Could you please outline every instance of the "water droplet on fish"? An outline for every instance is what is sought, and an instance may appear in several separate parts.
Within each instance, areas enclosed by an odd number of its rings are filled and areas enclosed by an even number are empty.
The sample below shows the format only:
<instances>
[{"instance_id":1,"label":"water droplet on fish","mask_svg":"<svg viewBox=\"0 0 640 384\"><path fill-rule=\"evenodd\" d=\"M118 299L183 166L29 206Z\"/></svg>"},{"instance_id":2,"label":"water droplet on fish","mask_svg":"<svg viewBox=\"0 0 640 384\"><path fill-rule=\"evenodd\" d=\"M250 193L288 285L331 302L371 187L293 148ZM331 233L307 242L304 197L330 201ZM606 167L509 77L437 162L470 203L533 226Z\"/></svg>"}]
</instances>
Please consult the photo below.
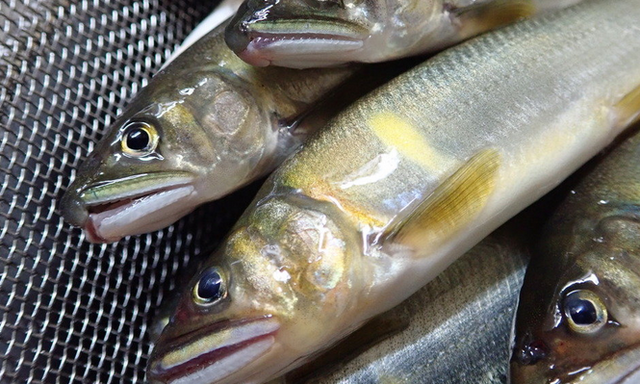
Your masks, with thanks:
<instances>
[{"instance_id":1,"label":"water droplet on fish","mask_svg":"<svg viewBox=\"0 0 640 384\"><path fill-rule=\"evenodd\" d=\"M597 204L600 205L606 205L610 202L607 200L599 200Z\"/></svg>"},{"instance_id":2,"label":"water droplet on fish","mask_svg":"<svg viewBox=\"0 0 640 384\"><path fill-rule=\"evenodd\" d=\"M194 91L196 89L192 88L185 88L183 89L182 89L178 92L182 95L191 95Z\"/></svg>"},{"instance_id":3,"label":"water droplet on fish","mask_svg":"<svg viewBox=\"0 0 640 384\"><path fill-rule=\"evenodd\" d=\"M599 243L604 243L605 240L603 236L599 237L593 238L593 241Z\"/></svg>"}]
</instances>

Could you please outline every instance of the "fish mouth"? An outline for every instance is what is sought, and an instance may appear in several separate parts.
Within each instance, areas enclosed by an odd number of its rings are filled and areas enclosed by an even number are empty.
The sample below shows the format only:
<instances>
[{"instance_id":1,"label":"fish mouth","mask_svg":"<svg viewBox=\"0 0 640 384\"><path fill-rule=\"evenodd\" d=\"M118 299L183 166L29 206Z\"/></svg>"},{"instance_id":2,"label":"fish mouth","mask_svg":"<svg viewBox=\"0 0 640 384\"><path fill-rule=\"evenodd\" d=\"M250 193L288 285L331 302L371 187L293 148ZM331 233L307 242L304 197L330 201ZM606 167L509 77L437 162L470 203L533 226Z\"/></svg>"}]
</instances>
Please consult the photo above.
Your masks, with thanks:
<instances>
[{"instance_id":1,"label":"fish mouth","mask_svg":"<svg viewBox=\"0 0 640 384\"><path fill-rule=\"evenodd\" d=\"M275 336L280 328L280 322L271 316L245 320L222 320L169 340L160 340L166 342L160 350L154 350L150 360L148 371L148 377L152 383L175 383L208 384L217 383L231 375L239 372L268 352L275 343Z\"/></svg>"},{"instance_id":2,"label":"fish mouth","mask_svg":"<svg viewBox=\"0 0 640 384\"><path fill-rule=\"evenodd\" d=\"M97 182L77 191L70 190L63 198L62 207L65 220L84 229L88 241L95 243L107 243L117 241L125 236L150 232L164 227L172 223L195 208L195 204L190 204L188 200L194 200L196 193L193 184L194 178L191 174L184 172L159 172L134 175L119 179Z\"/></svg>"},{"instance_id":3,"label":"fish mouth","mask_svg":"<svg viewBox=\"0 0 640 384\"><path fill-rule=\"evenodd\" d=\"M341 64L350 61L345 54L361 49L370 34L367 28L342 20L288 19L276 22L268 21L258 21L243 23L239 26L235 23L228 24L225 33L225 39L229 47L244 61L255 66L263 66L274 65L295 68L326 67Z\"/></svg>"}]
</instances>

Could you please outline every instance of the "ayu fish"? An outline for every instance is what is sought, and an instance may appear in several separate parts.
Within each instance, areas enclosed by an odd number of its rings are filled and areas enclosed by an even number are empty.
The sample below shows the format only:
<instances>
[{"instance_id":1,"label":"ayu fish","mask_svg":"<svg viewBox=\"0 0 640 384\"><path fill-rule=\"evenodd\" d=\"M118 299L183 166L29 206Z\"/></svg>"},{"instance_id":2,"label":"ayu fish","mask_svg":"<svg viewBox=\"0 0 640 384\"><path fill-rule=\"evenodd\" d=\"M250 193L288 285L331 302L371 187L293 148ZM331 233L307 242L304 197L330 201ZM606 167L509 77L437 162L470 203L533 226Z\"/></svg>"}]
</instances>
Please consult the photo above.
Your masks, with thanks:
<instances>
[{"instance_id":1,"label":"ayu fish","mask_svg":"<svg viewBox=\"0 0 640 384\"><path fill-rule=\"evenodd\" d=\"M571 192L549 222L528 270L520 298L515 331L515 344L511 361L511 383L575 383L586 384L629 383L640 383L640 133L636 133L606 156L597 162Z\"/></svg>"},{"instance_id":2,"label":"ayu fish","mask_svg":"<svg viewBox=\"0 0 640 384\"><path fill-rule=\"evenodd\" d=\"M129 104L126 110L111 126L81 167L61 203L62 212L68 223L84 228L87 239L92 242L114 242L125 236L150 232L167 226L205 202L219 198L267 174L329 118L320 113L305 119L322 98L356 71L354 67L302 71L278 68L255 68L238 59L224 44L222 25L195 43L157 74Z\"/></svg>"},{"instance_id":3,"label":"ayu fish","mask_svg":"<svg viewBox=\"0 0 640 384\"><path fill-rule=\"evenodd\" d=\"M524 275L532 232L538 232L538 215L549 210L537 203L535 211L528 209L526 213L520 214L484 239L432 281L399 305L377 317L311 363L315 368L320 362L324 365L312 370L305 366L289 373L283 383L388 384L409 384L418 383L441 384L505 384L507 369L509 334L517 304L517 295ZM371 335L377 337L382 331L394 333L371 346ZM327 363L324 354L332 359Z\"/></svg>"},{"instance_id":4,"label":"ayu fish","mask_svg":"<svg viewBox=\"0 0 640 384\"><path fill-rule=\"evenodd\" d=\"M226 239L183 292L175 313L160 337L149 361L148 376L152 383L259 383L282 375L309 360L362 325L366 321L400 303L509 218L547 192L612 141L635 118L640 108L640 30L636 24L640 16L640 0L608 1L589 1L573 8L497 31L442 53L369 94L338 115L269 178Z\"/></svg>"},{"instance_id":5,"label":"ayu fish","mask_svg":"<svg viewBox=\"0 0 640 384\"><path fill-rule=\"evenodd\" d=\"M332 66L350 62L379 62L436 51L487 31L535 14L566 7L582 0L339 0L248 0L243 3L226 30L226 42L244 61L257 66L272 65L299 68Z\"/></svg>"}]
</instances>

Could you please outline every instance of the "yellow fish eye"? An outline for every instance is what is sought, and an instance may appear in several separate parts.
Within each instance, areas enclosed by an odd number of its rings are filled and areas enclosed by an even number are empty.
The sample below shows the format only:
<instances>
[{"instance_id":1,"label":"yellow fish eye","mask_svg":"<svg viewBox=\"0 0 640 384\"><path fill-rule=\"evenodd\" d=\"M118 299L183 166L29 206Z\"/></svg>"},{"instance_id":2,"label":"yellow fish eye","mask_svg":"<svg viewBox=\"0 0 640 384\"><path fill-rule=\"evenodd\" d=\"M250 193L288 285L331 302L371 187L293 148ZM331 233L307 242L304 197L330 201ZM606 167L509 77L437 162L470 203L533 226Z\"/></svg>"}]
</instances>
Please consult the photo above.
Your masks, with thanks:
<instances>
[{"instance_id":1,"label":"yellow fish eye","mask_svg":"<svg viewBox=\"0 0 640 384\"><path fill-rule=\"evenodd\" d=\"M205 269L200 276L192 291L192 295L195 303L201 306L209 306L214 304L226 297L227 293L226 286L222 273L216 267Z\"/></svg>"},{"instance_id":2,"label":"yellow fish eye","mask_svg":"<svg viewBox=\"0 0 640 384\"><path fill-rule=\"evenodd\" d=\"M133 157L141 157L154 151L157 146L159 137L155 128L146 122L134 121L126 124L121 137L121 147L124 154Z\"/></svg>"},{"instance_id":3,"label":"yellow fish eye","mask_svg":"<svg viewBox=\"0 0 640 384\"><path fill-rule=\"evenodd\" d=\"M596 332L604 326L608 320L608 313L606 307L600 298L596 294L589 290L575 290L570 292L564 297L563 306L564 317L565 317L571 330L581 334L588 334Z\"/></svg>"}]
</instances>

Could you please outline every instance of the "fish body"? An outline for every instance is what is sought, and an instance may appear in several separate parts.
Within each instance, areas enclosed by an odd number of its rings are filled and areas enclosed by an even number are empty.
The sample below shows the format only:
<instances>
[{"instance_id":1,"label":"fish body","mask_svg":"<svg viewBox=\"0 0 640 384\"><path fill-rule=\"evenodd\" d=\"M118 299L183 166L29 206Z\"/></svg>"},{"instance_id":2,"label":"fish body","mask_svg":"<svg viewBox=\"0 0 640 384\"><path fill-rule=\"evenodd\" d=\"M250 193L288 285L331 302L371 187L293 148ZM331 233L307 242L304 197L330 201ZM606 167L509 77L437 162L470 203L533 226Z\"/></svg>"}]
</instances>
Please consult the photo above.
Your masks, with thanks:
<instances>
[{"instance_id":1,"label":"fish body","mask_svg":"<svg viewBox=\"0 0 640 384\"><path fill-rule=\"evenodd\" d=\"M342 113L272 174L226 239L185 289L176 312L160 337L151 358L148 373L151 382L176 383L257 383L286 373L331 346L372 317L400 303L510 217L536 200L612 141L637 114L640 104L633 96L640 85L640 30L633 26L640 15L640 0L595 1L486 35L445 52L367 95Z\"/></svg>"},{"instance_id":2,"label":"fish body","mask_svg":"<svg viewBox=\"0 0 640 384\"><path fill-rule=\"evenodd\" d=\"M271 65L300 68L331 66L352 62L379 62L436 51L486 31L541 12L565 7L577 3L581 0L345 0L247 0L240 8L226 30L226 42L244 61L259 66Z\"/></svg>"},{"instance_id":3,"label":"fish body","mask_svg":"<svg viewBox=\"0 0 640 384\"><path fill-rule=\"evenodd\" d=\"M515 333L515 344L511 362L511 383L640 383L640 272L640 153L640 134L635 133L604 158L597 161L568 195L562 205L549 221L527 273L519 304Z\"/></svg>"},{"instance_id":4,"label":"fish body","mask_svg":"<svg viewBox=\"0 0 640 384\"><path fill-rule=\"evenodd\" d=\"M222 25L194 44L151 79L111 126L81 167L63 199L61 205L65 220L84 229L88 240L94 242L113 242L125 236L153 231L169 225L204 202L219 198L268 173L306 139L307 135L323 124L322 118L307 123L300 121L321 98L356 71L355 67L303 71L272 68L257 69L239 60L224 44Z\"/></svg>"},{"instance_id":5,"label":"fish body","mask_svg":"<svg viewBox=\"0 0 640 384\"><path fill-rule=\"evenodd\" d=\"M345 350L344 341L325 353L337 357L339 363L334 372L325 372L332 367L324 366L301 381L297 370L287 375L287 383L332 383L347 384L366 383L370 384L413 383L455 384L461 383L488 384L504 383L507 369L509 333L517 304L517 292L522 283L528 258L531 235L539 230L538 212L547 212L547 208L536 203L535 216L526 212L509 221L474 247L437 277L402 303L381 316L396 324L406 324L406 328L370 347L350 361L339 355ZM371 324L367 323L364 328L365 332L372 333Z\"/></svg>"}]
</instances>

